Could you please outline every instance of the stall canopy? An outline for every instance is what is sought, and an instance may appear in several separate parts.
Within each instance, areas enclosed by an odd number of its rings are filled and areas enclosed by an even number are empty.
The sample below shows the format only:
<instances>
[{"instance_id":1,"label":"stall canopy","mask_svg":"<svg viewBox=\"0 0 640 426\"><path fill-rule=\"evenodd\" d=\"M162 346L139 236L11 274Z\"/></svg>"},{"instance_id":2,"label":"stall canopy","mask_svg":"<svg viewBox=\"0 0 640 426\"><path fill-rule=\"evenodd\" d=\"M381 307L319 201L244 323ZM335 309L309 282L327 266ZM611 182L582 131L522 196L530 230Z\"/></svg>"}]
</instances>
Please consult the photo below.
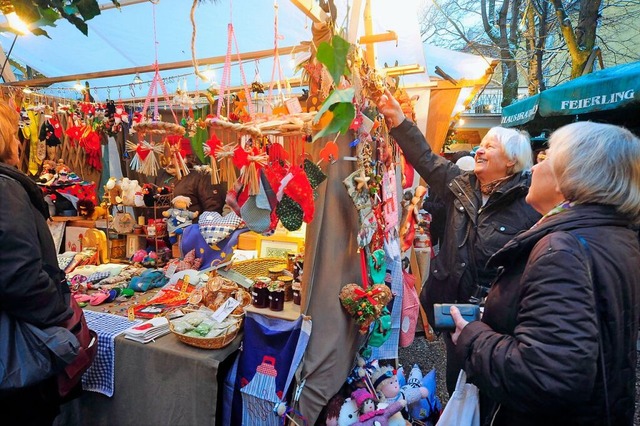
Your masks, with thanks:
<instances>
[{"instance_id":1,"label":"stall canopy","mask_svg":"<svg viewBox=\"0 0 640 426\"><path fill-rule=\"evenodd\" d=\"M496 59L441 48L433 45L425 44L424 51L430 75L437 74L435 70L437 66L440 79L436 78L431 79L432 86L430 90L428 116L424 132L426 138L434 152L440 152L445 142L453 117L463 112L474 97L489 81L498 62Z\"/></svg>"},{"instance_id":2,"label":"stall canopy","mask_svg":"<svg viewBox=\"0 0 640 426\"><path fill-rule=\"evenodd\" d=\"M640 105L640 61L597 71L556 86L536 95L515 103L503 109L502 125L506 127L523 127L537 134L543 129L552 129L572 121L583 120L605 121L637 128L636 118Z\"/></svg>"},{"instance_id":3,"label":"stall canopy","mask_svg":"<svg viewBox=\"0 0 640 426\"><path fill-rule=\"evenodd\" d=\"M243 85L243 73L248 85L258 79L267 86L272 80L281 79L291 80L301 75L293 70L309 56L312 20L289 0L271 1L254 1L247 8L244 1L221 0L216 2L200 2L193 16L197 30L193 41L201 72L211 76L210 82L196 78L191 65L192 45L191 2L162 1L131 4L120 9L109 8L88 22L88 37L66 22L58 22L57 27L46 27L51 38L29 34L17 36L8 32L0 32L0 43L3 51L19 62L41 73L50 80L35 79L30 87L41 86L40 90L50 95L73 98L79 97L73 88L79 79L82 84L88 80L95 100L144 98L154 75L151 66L157 61L168 91L172 95L178 87L187 87L187 91L205 90L212 84L221 84L225 55L231 42L231 86ZM380 68L383 64L416 65L426 69L419 32L414 31L413 26L401 24L406 12L416 14L418 0L410 0L403 11L394 10L387 2L377 0L372 3L372 30L376 35L394 31L399 39L376 44L376 62ZM341 25L350 20L346 1L335 1L339 11L338 19ZM405 76L404 81L428 81L428 74ZM235 39L228 40L228 24L233 24ZM238 62L238 53L245 57L241 71ZM361 25L357 36L363 35L365 25ZM273 57L277 52L279 64L274 64ZM105 6L111 2L101 1ZM13 85L25 84L6 82Z\"/></svg>"}]
</instances>

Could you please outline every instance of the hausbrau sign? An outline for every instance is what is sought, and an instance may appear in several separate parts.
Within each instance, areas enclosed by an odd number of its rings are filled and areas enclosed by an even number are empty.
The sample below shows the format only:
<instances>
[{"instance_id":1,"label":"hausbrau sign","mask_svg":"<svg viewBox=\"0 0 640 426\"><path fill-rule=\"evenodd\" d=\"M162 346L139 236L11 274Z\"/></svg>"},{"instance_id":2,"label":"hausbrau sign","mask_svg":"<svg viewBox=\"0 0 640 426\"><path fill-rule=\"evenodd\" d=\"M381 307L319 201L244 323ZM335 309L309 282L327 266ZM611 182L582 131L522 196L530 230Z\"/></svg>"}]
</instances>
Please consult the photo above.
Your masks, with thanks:
<instances>
[{"instance_id":1,"label":"hausbrau sign","mask_svg":"<svg viewBox=\"0 0 640 426\"><path fill-rule=\"evenodd\" d=\"M517 112L511 115L506 115L501 118L501 125L510 124L515 124L527 122L531 120L535 115L538 110L538 105L536 102L530 109L523 111Z\"/></svg>"}]
</instances>

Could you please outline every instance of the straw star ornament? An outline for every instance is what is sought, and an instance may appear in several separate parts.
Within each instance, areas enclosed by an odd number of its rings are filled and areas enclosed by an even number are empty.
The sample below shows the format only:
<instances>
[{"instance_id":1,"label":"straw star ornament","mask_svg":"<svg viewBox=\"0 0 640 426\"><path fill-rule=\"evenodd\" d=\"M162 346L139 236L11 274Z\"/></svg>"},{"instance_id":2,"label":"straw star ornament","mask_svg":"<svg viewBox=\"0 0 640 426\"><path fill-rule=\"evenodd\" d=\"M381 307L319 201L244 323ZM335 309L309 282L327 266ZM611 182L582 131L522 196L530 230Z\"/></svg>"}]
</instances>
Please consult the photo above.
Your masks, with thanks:
<instances>
[{"instance_id":1,"label":"straw star ornament","mask_svg":"<svg viewBox=\"0 0 640 426\"><path fill-rule=\"evenodd\" d=\"M372 179L368 176L366 176L365 172L362 168L358 177L357 175L354 179L357 183L357 190L360 191L363 189L367 190L368 188L368 182Z\"/></svg>"}]
</instances>

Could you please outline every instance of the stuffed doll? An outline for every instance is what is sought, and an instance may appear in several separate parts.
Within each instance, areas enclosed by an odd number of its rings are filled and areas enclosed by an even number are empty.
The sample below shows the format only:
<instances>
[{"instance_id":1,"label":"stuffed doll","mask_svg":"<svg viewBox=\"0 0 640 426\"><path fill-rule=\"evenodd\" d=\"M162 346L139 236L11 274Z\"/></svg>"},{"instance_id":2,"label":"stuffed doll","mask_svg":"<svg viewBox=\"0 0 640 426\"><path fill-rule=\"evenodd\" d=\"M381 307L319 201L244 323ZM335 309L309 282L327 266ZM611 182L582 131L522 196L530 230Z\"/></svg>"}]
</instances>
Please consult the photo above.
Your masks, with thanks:
<instances>
[{"instance_id":1,"label":"stuffed doll","mask_svg":"<svg viewBox=\"0 0 640 426\"><path fill-rule=\"evenodd\" d=\"M327 404L326 409L325 426L347 426L352 423L348 423L347 425L339 423L340 415L345 402L345 398L339 393L331 398ZM355 421L355 415L353 419Z\"/></svg>"},{"instance_id":2,"label":"stuffed doll","mask_svg":"<svg viewBox=\"0 0 640 426\"><path fill-rule=\"evenodd\" d=\"M440 413L442 409L442 404L436 394L436 375L435 368L423 376L422 372L418 365L415 363L410 372L408 379L405 379L404 368L400 367L397 372L398 381L402 390L411 387L416 388L425 387L428 391L428 396L420 399L407 405L407 410L411 419L425 421L435 425L439 418Z\"/></svg>"},{"instance_id":3,"label":"stuffed doll","mask_svg":"<svg viewBox=\"0 0 640 426\"><path fill-rule=\"evenodd\" d=\"M191 212L187 209L191 204L190 198L185 196L176 196L171 202L173 207L162 213L164 217L168 218L167 223L167 230L169 235L169 239L172 245L177 241L177 235L182 234L184 228L192 224L192 220L198 216L198 212Z\"/></svg>"},{"instance_id":4,"label":"stuffed doll","mask_svg":"<svg viewBox=\"0 0 640 426\"><path fill-rule=\"evenodd\" d=\"M427 388L422 386L415 387L408 384L402 387L398 379L396 371L391 366L384 366L373 372L371 378L375 390L380 400L388 403L404 400L406 405L415 403L428 396L429 392Z\"/></svg>"},{"instance_id":5,"label":"stuffed doll","mask_svg":"<svg viewBox=\"0 0 640 426\"><path fill-rule=\"evenodd\" d=\"M377 407L373 396L365 389L358 389L352 393L352 399L355 400L359 414L358 421L352 424L355 426L389 426L389 418L403 409L406 405L406 401L402 400L397 401L391 404L387 407L383 409Z\"/></svg>"}]
</instances>

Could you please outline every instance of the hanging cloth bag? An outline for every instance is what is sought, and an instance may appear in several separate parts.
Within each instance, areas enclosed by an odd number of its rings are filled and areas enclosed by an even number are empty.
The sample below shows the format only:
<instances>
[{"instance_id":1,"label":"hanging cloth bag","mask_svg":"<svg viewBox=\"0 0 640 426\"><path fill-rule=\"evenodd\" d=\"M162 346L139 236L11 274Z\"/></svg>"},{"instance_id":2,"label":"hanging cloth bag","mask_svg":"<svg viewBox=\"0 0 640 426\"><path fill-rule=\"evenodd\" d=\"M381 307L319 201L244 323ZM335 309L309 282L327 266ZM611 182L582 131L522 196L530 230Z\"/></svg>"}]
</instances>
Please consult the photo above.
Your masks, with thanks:
<instances>
[{"instance_id":1,"label":"hanging cloth bag","mask_svg":"<svg viewBox=\"0 0 640 426\"><path fill-rule=\"evenodd\" d=\"M403 271L403 287L404 285L401 314L401 322L399 342L400 347L407 347L411 345L414 339L420 305L418 295L415 286L415 277L413 274Z\"/></svg>"}]
</instances>

